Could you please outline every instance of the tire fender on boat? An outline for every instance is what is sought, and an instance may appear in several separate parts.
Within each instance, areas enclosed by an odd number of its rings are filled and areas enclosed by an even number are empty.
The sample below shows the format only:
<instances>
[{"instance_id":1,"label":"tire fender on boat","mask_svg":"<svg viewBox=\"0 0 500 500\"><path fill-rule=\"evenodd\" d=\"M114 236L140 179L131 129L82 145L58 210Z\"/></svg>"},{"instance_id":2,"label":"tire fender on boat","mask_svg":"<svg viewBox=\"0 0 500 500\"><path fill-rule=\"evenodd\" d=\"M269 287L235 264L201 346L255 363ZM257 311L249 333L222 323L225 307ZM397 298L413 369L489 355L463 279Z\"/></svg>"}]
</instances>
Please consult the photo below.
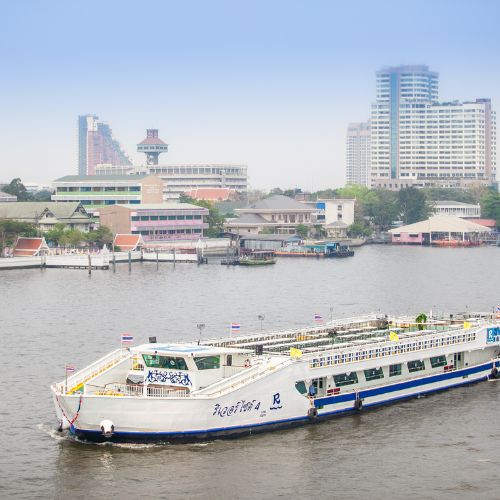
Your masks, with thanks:
<instances>
[{"instance_id":1,"label":"tire fender on boat","mask_svg":"<svg viewBox=\"0 0 500 500\"><path fill-rule=\"evenodd\" d=\"M495 366L494 366L491 372L490 378L491 377L493 379L498 379L499 377L499 372L497 367Z\"/></svg>"},{"instance_id":2,"label":"tire fender on boat","mask_svg":"<svg viewBox=\"0 0 500 500\"><path fill-rule=\"evenodd\" d=\"M316 407L311 407L308 411L308 415L309 419L313 420L317 418L318 415L318 411Z\"/></svg>"},{"instance_id":3,"label":"tire fender on boat","mask_svg":"<svg viewBox=\"0 0 500 500\"><path fill-rule=\"evenodd\" d=\"M100 424L100 428L102 433L105 438L109 438L113 436L114 430L114 425L112 421L110 420L102 420Z\"/></svg>"},{"instance_id":4,"label":"tire fender on boat","mask_svg":"<svg viewBox=\"0 0 500 500\"><path fill-rule=\"evenodd\" d=\"M354 404L354 408L359 411L360 410L362 409L363 403L362 399L358 396L356 397Z\"/></svg>"}]
</instances>

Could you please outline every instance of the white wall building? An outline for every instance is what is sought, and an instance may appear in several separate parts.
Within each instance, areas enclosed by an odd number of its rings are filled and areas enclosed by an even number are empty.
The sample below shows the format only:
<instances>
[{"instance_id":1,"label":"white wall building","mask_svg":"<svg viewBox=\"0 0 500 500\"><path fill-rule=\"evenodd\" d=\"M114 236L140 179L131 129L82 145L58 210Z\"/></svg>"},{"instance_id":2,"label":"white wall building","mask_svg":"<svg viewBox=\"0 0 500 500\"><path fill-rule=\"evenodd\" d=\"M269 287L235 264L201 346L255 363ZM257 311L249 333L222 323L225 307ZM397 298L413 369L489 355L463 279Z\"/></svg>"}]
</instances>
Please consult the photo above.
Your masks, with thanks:
<instances>
[{"instance_id":1,"label":"white wall building","mask_svg":"<svg viewBox=\"0 0 500 500\"><path fill-rule=\"evenodd\" d=\"M426 66L402 66L393 68L385 68L377 73L377 101L372 105L371 122L371 187L384 187L390 189L413 186L420 187L463 187L469 184L490 184L496 180L496 118L489 99L478 99L473 102L463 102L438 103L438 74L429 71Z\"/></svg>"},{"instance_id":2,"label":"white wall building","mask_svg":"<svg viewBox=\"0 0 500 500\"><path fill-rule=\"evenodd\" d=\"M315 202L317 211L316 219L318 223L327 226L335 222L342 222L348 226L352 225L354 222L354 214L356 199L342 199L319 199Z\"/></svg>"},{"instance_id":3,"label":"white wall building","mask_svg":"<svg viewBox=\"0 0 500 500\"><path fill-rule=\"evenodd\" d=\"M349 124L347 132L346 149L346 185L357 185L370 186L370 175L371 153L370 141L371 139L370 122L365 123L353 123Z\"/></svg>"},{"instance_id":4,"label":"white wall building","mask_svg":"<svg viewBox=\"0 0 500 500\"><path fill-rule=\"evenodd\" d=\"M435 215L449 215L464 218L481 218L481 208L479 204L470 204L461 202L444 200L442 201L436 201L433 207L433 211Z\"/></svg>"}]
</instances>

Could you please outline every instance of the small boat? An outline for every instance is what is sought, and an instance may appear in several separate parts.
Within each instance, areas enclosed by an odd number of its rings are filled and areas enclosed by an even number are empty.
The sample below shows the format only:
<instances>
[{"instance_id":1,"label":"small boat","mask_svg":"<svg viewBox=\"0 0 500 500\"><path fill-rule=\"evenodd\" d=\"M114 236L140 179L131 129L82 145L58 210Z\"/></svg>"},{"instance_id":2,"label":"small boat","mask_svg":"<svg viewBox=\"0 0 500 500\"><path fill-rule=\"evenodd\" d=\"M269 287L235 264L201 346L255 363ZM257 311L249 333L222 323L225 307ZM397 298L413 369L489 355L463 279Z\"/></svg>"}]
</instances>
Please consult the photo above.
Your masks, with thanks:
<instances>
[{"instance_id":1,"label":"small boat","mask_svg":"<svg viewBox=\"0 0 500 500\"><path fill-rule=\"evenodd\" d=\"M196 343L157 343L153 336L149 343L116 350L78 371L66 375L66 379L52 384L51 389L60 430L66 429L79 440L98 442L188 442L243 435L318 422L337 416L359 412L404 399L499 377L500 359L500 319L492 314L454 315L445 320L404 318L372 315L334 320L315 327L219 338Z\"/></svg>"},{"instance_id":2,"label":"small boat","mask_svg":"<svg viewBox=\"0 0 500 500\"><path fill-rule=\"evenodd\" d=\"M276 263L276 257L274 251L269 251L253 250L240 255L239 260L239 265L249 266L262 265L268 265Z\"/></svg>"}]
</instances>

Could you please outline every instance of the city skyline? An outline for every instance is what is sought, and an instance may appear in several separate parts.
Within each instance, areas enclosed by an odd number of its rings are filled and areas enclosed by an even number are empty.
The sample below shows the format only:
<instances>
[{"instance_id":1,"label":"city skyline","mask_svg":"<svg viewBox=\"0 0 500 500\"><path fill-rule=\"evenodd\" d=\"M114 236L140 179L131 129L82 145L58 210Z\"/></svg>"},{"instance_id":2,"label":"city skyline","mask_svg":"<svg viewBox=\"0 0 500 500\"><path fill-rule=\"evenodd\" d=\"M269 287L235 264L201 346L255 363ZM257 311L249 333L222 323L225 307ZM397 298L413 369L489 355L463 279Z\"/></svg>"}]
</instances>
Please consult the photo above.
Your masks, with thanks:
<instances>
[{"instance_id":1,"label":"city skyline","mask_svg":"<svg viewBox=\"0 0 500 500\"><path fill-rule=\"evenodd\" d=\"M251 188L300 187L305 190L340 186L345 183L345 142L348 123L367 121L371 104L375 99L375 74L380 67L404 64L425 64L440 74L440 101L491 98L494 110L500 100L500 70L493 62L500 44L494 20L500 9L494 2L481 1L482 23L470 23L470 2L422 2L418 7L403 6L395 2L364 3L349 6L318 2L314 8L295 2L254 3L238 7L230 2L194 3L195 7L154 1L155 17L135 9L133 2L108 2L104 5L90 1L86 9L57 2L43 6L33 2L6 5L0 38L4 77L0 83L0 96L4 118L0 126L0 181L20 177L25 181L49 182L61 176L76 173L78 148L76 116L94 113L110 125L115 136L134 163L144 164L143 156L134 150L147 128L160 128L162 138L171 146L160 163L235 163L248 165ZM32 11L25 17L26 5Z\"/></svg>"}]
</instances>

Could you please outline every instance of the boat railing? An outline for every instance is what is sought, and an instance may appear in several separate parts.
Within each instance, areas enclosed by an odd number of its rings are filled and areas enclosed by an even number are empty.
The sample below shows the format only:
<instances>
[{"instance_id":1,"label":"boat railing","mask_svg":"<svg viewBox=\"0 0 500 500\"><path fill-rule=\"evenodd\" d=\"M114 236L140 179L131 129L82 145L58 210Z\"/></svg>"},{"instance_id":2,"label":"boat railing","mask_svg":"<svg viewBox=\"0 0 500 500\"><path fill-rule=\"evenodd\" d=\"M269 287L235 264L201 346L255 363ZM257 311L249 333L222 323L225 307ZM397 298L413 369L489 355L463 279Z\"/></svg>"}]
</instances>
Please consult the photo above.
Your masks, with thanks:
<instances>
[{"instance_id":1,"label":"boat railing","mask_svg":"<svg viewBox=\"0 0 500 500\"><path fill-rule=\"evenodd\" d=\"M256 379L275 370L293 362L288 356L282 360L276 363L275 359L265 359L251 367L230 377L224 379L203 389L193 392L193 396L204 395L210 396L219 395L231 391Z\"/></svg>"},{"instance_id":2,"label":"boat railing","mask_svg":"<svg viewBox=\"0 0 500 500\"><path fill-rule=\"evenodd\" d=\"M151 397L162 398L173 397L177 398L182 397L189 397L190 392L185 389L174 389L166 387L155 387L136 384L109 383L104 386L99 386L88 384L86 386L86 390L87 394L98 396L119 397L127 396L140 397Z\"/></svg>"},{"instance_id":3,"label":"boat railing","mask_svg":"<svg viewBox=\"0 0 500 500\"><path fill-rule=\"evenodd\" d=\"M116 365L125 359L129 358L132 354L126 349L118 349L106 355L82 369L78 371L67 379L67 384L66 382L59 384L59 388L71 394L80 390L83 389L83 385L101 373Z\"/></svg>"},{"instance_id":4,"label":"boat railing","mask_svg":"<svg viewBox=\"0 0 500 500\"><path fill-rule=\"evenodd\" d=\"M380 345L372 344L335 350L328 350L320 355L316 353L308 355L309 361L309 367L312 369L380 358L425 350L459 344L472 342L476 340L476 330L466 329L463 329L450 332L435 333L422 335L422 338L410 338L399 340L388 341Z\"/></svg>"}]
</instances>

